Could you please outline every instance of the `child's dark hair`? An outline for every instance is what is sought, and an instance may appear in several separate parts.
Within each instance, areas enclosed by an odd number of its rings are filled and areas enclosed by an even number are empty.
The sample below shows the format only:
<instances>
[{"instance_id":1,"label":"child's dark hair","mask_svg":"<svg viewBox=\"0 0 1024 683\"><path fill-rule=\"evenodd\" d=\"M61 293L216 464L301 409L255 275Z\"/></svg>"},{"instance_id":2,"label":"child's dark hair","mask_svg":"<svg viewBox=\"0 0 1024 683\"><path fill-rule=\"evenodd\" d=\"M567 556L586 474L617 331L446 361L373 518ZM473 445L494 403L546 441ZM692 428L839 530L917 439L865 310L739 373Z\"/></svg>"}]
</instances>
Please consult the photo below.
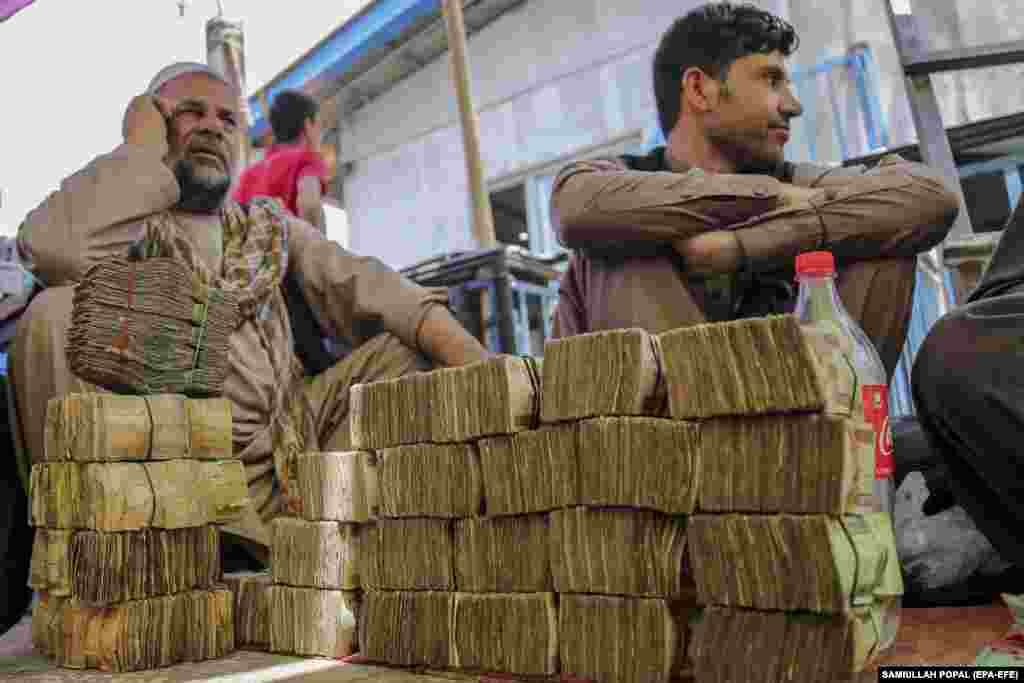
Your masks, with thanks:
<instances>
[{"instance_id":1,"label":"child's dark hair","mask_svg":"<svg viewBox=\"0 0 1024 683\"><path fill-rule=\"evenodd\" d=\"M319 111L319 107L315 99L305 93L295 90L286 90L276 95L270 108L269 118L274 137L276 142L287 144L298 141L304 129L306 120L314 120Z\"/></svg>"}]
</instances>

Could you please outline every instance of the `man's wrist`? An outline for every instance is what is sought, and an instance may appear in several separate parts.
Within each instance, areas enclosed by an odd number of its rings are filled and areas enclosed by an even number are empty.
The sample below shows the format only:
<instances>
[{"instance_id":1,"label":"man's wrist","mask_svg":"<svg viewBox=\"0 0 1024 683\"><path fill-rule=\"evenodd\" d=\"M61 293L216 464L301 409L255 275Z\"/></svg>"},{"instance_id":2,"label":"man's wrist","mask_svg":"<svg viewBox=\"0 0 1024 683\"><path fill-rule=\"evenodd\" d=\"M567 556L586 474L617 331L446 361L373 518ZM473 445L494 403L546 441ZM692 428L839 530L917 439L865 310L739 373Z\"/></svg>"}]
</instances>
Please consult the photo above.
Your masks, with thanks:
<instances>
[{"instance_id":1,"label":"man's wrist","mask_svg":"<svg viewBox=\"0 0 1024 683\"><path fill-rule=\"evenodd\" d=\"M683 257L687 272L694 275L712 275L737 272L746 266L746 252L737 234L730 230L716 230L700 234L685 240L678 240L672 244L676 251Z\"/></svg>"},{"instance_id":2,"label":"man's wrist","mask_svg":"<svg viewBox=\"0 0 1024 683\"><path fill-rule=\"evenodd\" d=\"M448 367L460 366L485 359L493 355L455 319L444 305L434 303L427 311L417 331L416 343L420 351L432 359Z\"/></svg>"}]
</instances>

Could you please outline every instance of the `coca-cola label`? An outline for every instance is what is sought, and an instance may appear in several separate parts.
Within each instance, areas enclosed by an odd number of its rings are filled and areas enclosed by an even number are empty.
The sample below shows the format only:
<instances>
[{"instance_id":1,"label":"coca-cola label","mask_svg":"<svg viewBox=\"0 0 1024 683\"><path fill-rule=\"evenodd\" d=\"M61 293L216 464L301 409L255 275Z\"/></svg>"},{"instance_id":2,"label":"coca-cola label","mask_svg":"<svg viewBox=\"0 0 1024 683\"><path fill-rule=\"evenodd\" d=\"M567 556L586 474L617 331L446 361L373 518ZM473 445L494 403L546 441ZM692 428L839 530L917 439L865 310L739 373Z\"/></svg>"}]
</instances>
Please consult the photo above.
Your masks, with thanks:
<instances>
[{"instance_id":1,"label":"coca-cola label","mask_svg":"<svg viewBox=\"0 0 1024 683\"><path fill-rule=\"evenodd\" d=\"M863 385L862 391L864 418L873 428L875 439L874 449L875 455L875 478L880 480L891 478L894 473L893 444L888 407L888 388L883 385Z\"/></svg>"}]
</instances>

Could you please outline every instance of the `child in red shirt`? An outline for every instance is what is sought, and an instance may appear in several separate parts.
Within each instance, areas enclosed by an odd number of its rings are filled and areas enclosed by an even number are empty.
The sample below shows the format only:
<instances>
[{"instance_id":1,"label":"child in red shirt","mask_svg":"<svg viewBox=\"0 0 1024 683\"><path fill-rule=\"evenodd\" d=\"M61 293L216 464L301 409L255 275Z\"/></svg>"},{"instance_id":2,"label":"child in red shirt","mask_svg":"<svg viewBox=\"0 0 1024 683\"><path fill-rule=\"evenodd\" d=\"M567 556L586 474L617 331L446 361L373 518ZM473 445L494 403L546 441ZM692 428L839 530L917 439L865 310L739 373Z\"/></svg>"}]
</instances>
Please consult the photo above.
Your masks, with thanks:
<instances>
[{"instance_id":1,"label":"child in red shirt","mask_svg":"<svg viewBox=\"0 0 1024 683\"><path fill-rule=\"evenodd\" d=\"M320 153L321 126L317 102L311 97L299 91L287 90L276 95L270 110L270 121L275 140L263 160L249 167L241 176L234 198L241 203L247 203L256 196L276 197L293 214L318 227L323 233L326 229L321 199L326 191L327 167Z\"/></svg>"},{"instance_id":2,"label":"child in red shirt","mask_svg":"<svg viewBox=\"0 0 1024 683\"><path fill-rule=\"evenodd\" d=\"M319 106L314 99L299 91L284 90L275 97L270 109L269 117L275 141L263 160L249 167L242 175L233 196L236 201L244 204L259 196L278 198L289 212L317 227L326 237L326 223L322 205L322 197L326 190L327 168L320 153L321 125L319 119ZM325 338L292 273L288 273L281 286L288 309L296 351L309 375L317 375L332 365L349 350L341 341Z\"/></svg>"}]
</instances>

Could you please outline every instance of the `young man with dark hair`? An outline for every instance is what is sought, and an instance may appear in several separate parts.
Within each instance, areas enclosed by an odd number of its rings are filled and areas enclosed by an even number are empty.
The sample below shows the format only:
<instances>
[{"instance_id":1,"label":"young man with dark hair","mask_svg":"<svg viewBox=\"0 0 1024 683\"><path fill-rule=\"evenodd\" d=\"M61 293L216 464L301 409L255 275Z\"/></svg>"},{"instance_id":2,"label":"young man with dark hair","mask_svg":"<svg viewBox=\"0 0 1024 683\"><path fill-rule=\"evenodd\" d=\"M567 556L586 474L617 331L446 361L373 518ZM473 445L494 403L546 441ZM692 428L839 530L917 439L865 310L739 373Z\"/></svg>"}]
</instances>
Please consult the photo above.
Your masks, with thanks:
<instances>
[{"instance_id":1,"label":"young man with dark hair","mask_svg":"<svg viewBox=\"0 0 1024 683\"><path fill-rule=\"evenodd\" d=\"M275 97L268 114L275 141L263 160L251 166L242 174L235 196L236 201L247 204L253 197L266 196L279 199L290 212L325 232L326 228L322 199L326 191L327 167L320 153L322 130L317 102L305 93L287 89Z\"/></svg>"},{"instance_id":2,"label":"young man with dark hair","mask_svg":"<svg viewBox=\"0 0 1024 683\"><path fill-rule=\"evenodd\" d=\"M791 91L785 61L798 47L796 32L785 20L750 5L716 3L701 6L676 21L662 38L653 63L656 104L667 144L646 155L577 162L562 170L553 184L552 215L560 242L575 251L561 285L555 324L556 337L616 328L639 327L654 333L694 324L791 311L796 301L792 267L798 253L820 249L833 251L839 267L838 288L846 306L874 343L890 376L898 361L910 316L917 254L941 242L958 213L958 199L925 167L888 154L874 169L841 169L788 163L783 155L791 120L803 111Z\"/></svg>"}]
</instances>

